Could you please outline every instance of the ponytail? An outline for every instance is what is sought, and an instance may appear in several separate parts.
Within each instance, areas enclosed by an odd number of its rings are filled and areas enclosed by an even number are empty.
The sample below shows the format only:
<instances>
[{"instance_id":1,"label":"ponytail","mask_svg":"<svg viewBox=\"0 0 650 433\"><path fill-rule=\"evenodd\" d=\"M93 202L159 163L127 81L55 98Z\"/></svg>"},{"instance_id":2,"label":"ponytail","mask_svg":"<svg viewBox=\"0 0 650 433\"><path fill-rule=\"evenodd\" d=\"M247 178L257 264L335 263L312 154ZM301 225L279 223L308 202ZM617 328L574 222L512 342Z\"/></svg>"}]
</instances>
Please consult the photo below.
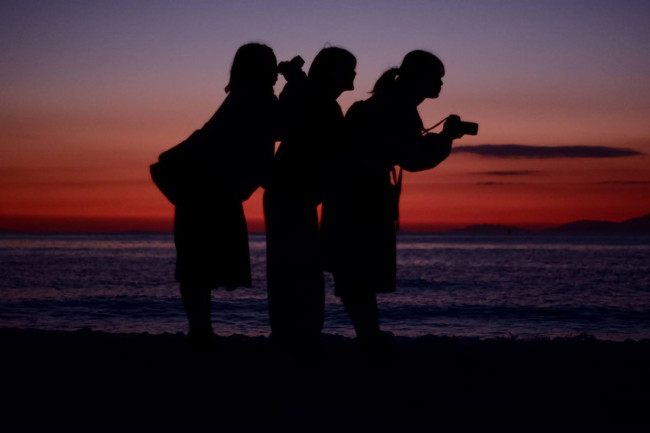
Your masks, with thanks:
<instances>
[{"instance_id":1,"label":"ponytail","mask_svg":"<svg viewBox=\"0 0 650 433\"><path fill-rule=\"evenodd\" d=\"M375 84L371 93L380 93L391 89L395 87L396 79L399 73L399 68L393 67L382 74Z\"/></svg>"},{"instance_id":2,"label":"ponytail","mask_svg":"<svg viewBox=\"0 0 650 433\"><path fill-rule=\"evenodd\" d=\"M377 80L371 93L380 93L395 88L399 82L407 86L411 85L420 75L429 71L436 71L441 78L445 73L444 65L440 59L432 53L421 50L415 50L408 53L404 58L400 67L395 67L388 70Z\"/></svg>"}]
</instances>

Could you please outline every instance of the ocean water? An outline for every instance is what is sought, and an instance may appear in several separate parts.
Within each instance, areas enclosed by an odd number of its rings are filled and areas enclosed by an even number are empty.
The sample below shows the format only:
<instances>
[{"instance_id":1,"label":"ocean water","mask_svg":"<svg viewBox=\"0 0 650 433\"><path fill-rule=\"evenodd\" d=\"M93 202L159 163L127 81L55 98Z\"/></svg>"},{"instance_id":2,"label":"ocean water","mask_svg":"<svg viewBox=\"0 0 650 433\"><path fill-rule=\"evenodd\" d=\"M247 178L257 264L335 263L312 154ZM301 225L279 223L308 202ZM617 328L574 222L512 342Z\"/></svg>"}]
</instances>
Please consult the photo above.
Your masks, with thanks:
<instances>
[{"instance_id":1,"label":"ocean water","mask_svg":"<svg viewBox=\"0 0 650 433\"><path fill-rule=\"evenodd\" d=\"M585 333L600 339L618 341L650 338L650 236L585 236L405 234L398 238L398 293L379 296L381 326L399 335L415 337L425 335L525 338L574 336ZM111 234L55 235L1 234L0 239L0 327L36 328L50 330L75 330L86 327L105 332L134 333L148 332L153 334L187 332L186 321L174 275L175 252L171 234ZM265 275L265 243L263 234L250 234L250 241L254 288L231 291L213 290L213 326L218 335L269 335ZM327 288L325 332L353 336L351 324L333 290L332 278L326 273Z\"/></svg>"}]
</instances>

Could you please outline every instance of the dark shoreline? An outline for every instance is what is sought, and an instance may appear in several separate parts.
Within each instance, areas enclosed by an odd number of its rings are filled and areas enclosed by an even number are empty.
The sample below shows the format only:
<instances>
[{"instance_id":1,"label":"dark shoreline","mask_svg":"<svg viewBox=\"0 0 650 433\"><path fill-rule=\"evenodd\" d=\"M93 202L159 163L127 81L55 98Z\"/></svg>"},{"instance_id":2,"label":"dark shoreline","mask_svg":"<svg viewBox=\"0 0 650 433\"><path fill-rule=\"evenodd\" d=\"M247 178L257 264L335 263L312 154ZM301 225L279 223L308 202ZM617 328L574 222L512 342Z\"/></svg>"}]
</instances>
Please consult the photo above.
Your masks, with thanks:
<instances>
[{"instance_id":1,"label":"dark shoreline","mask_svg":"<svg viewBox=\"0 0 650 433\"><path fill-rule=\"evenodd\" d=\"M535 431L555 431L560 427L573 431L637 431L650 426L650 340L615 342L597 340L587 336L538 340L453 338L430 336L415 338L397 337L395 351L374 361L361 356L353 340L336 335L325 335L322 355L315 359L295 360L273 346L267 337L222 336L211 350L193 348L183 334L111 334L86 330L72 332L8 329L0 329L5 402L0 423L0 431L20 427L50 431L55 428L105 428L100 431L193 431L203 426L209 431L396 431L475 431L531 428Z\"/></svg>"}]
</instances>

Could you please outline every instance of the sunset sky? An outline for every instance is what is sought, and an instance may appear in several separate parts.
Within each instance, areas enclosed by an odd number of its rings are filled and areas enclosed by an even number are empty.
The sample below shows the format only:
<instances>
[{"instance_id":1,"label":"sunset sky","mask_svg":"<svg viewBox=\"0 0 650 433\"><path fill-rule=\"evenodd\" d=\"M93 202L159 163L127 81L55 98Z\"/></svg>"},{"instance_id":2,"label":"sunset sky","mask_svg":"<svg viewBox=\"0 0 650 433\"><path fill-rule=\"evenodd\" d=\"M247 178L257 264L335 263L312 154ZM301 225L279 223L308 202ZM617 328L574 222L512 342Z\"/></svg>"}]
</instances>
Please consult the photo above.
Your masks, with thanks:
<instances>
[{"instance_id":1,"label":"sunset sky","mask_svg":"<svg viewBox=\"0 0 650 433\"><path fill-rule=\"evenodd\" d=\"M620 221L650 213L650 1L554 1L498 0L418 1L372 0L286 1L112 1L0 0L0 147L0 229L45 230L170 230L173 208L151 182L147 167L163 152L203 125L222 102L232 59L238 46L253 41L269 44L281 61L300 53L309 65L317 52L327 44L345 47L358 57L356 89L338 99L344 111L355 101L367 98L375 80L387 68L398 65L408 50L424 49L439 55L447 69L440 98L422 103L420 113L427 127L452 113L480 124L479 135L456 141L454 153L434 171L405 175L401 209L402 225L408 229L439 229L485 223L538 227L583 219ZM251 230L263 230L260 190L245 204ZM275 92L279 93L284 82L281 78Z\"/></svg>"}]
</instances>

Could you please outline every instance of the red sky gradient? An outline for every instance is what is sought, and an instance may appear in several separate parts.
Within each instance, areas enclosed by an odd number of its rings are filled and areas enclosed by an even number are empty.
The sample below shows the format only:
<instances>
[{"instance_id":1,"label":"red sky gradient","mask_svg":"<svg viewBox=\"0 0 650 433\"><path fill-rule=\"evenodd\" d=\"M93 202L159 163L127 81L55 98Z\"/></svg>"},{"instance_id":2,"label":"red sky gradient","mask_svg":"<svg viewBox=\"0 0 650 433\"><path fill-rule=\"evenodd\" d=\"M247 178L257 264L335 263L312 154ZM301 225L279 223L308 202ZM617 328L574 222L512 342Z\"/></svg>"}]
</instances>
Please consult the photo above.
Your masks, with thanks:
<instances>
[{"instance_id":1,"label":"red sky gradient","mask_svg":"<svg viewBox=\"0 0 650 433\"><path fill-rule=\"evenodd\" d=\"M374 81L386 68L397 65L408 50L420 48L436 52L445 63L447 71L440 99L423 102L419 110L426 125L431 125L452 112L480 124L479 135L456 141L457 152L433 171L405 175L401 211L404 229L435 230L485 223L540 227L582 219L623 220L650 213L650 64L648 55L650 2L582 1L569 2L469 1L443 5L431 2L338 2L249 2L227 5L142 1L137 6L110 2L33 2L2 2L0 12L7 23L0 32L0 81L0 229L39 231L91 231L170 230L173 208L149 180L148 167L161 153L204 124L226 95L223 91L232 57L239 44L259 40L273 46L280 61L301 53L308 65L318 50L328 43L349 48L358 58L356 89L338 99L344 111L356 100L367 98ZM260 190L245 205L251 231L263 231ZM490 156L469 147L482 145L521 145L528 154L516 157L506 152ZM576 157L565 146L598 146L602 149ZM552 158L530 152L537 147L560 148ZM608 150L631 150L612 157Z\"/></svg>"}]
</instances>

